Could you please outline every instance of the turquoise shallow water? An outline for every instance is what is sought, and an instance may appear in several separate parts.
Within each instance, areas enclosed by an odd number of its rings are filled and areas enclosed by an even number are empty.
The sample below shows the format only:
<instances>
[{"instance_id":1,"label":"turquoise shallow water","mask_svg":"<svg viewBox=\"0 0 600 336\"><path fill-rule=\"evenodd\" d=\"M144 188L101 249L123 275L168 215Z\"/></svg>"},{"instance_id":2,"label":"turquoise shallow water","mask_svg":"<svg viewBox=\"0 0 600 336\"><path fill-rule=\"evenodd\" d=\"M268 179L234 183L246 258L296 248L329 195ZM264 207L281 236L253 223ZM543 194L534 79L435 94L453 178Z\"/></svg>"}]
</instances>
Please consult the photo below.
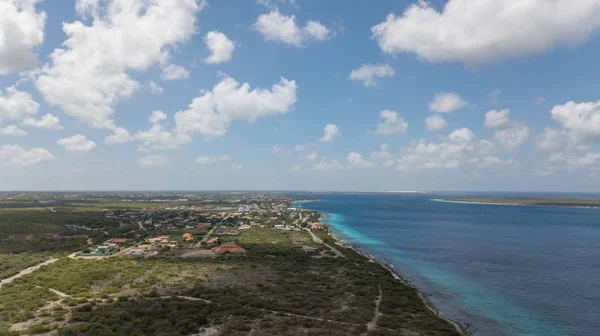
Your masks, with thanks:
<instances>
[{"instance_id":1,"label":"turquoise shallow water","mask_svg":"<svg viewBox=\"0 0 600 336\"><path fill-rule=\"evenodd\" d=\"M392 265L429 297L437 307L451 318L470 323L475 335L600 335L600 285L600 224L600 209L512 206L446 203L430 201L437 195L320 194L318 202L301 204L305 207L326 213L324 221L343 239L375 257Z\"/></svg>"}]
</instances>

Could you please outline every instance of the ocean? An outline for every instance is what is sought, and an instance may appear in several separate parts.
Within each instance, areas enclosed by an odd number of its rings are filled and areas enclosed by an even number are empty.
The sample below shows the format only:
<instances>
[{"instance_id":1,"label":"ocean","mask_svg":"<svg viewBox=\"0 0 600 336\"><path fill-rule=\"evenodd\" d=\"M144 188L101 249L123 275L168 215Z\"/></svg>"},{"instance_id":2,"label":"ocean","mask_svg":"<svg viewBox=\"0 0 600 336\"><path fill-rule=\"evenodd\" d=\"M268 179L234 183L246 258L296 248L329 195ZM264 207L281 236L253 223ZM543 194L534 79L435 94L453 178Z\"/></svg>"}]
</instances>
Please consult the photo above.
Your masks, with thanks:
<instances>
[{"instance_id":1,"label":"ocean","mask_svg":"<svg viewBox=\"0 0 600 336\"><path fill-rule=\"evenodd\" d=\"M427 295L436 307L448 317L468 324L475 335L539 335L548 336L583 335L600 336L600 208L584 208L468 204L439 202L434 199L466 196L445 194L335 194L295 194L291 196L320 200L297 205L322 212L325 216L323 222L329 225L337 236L379 260L393 265L394 269L407 278L422 292ZM579 197L591 195L487 194L468 196L497 197Z\"/></svg>"}]
</instances>

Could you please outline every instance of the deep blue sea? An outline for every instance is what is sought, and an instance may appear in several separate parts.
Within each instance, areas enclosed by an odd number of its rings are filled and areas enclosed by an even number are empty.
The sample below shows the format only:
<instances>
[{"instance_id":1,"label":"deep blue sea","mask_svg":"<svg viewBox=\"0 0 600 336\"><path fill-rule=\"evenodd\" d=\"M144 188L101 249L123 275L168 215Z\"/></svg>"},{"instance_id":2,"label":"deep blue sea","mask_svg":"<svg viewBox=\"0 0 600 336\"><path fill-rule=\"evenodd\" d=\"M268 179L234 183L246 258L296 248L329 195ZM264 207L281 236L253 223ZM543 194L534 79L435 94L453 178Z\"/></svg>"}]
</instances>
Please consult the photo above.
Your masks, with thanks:
<instances>
[{"instance_id":1,"label":"deep blue sea","mask_svg":"<svg viewBox=\"0 0 600 336\"><path fill-rule=\"evenodd\" d=\"M475 335L539 335L548 336L583 335L600 336L600 209L555 207L494 205L447 203L431 200L464 195L345 194L296 194L292 196L320 199L316 202L302 203L302 207L317 210L327 215L324 220L340 238L377 258L390 264L430 298L443 313L453 319L470 323ZM591 195L484 194L474 196L587 197Z\"/></svg>"}]
</instances>

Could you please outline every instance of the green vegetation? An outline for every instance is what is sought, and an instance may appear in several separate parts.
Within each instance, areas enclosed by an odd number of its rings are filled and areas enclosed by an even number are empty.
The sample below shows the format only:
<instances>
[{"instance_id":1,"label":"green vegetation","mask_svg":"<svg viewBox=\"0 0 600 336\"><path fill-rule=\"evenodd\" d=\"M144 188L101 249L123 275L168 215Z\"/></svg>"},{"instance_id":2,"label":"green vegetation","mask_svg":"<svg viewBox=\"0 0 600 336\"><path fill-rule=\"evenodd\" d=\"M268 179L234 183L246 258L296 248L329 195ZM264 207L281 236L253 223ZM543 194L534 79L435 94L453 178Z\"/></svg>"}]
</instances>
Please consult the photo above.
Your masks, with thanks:
<instances>
[{"instance_id":1,"label":"green vegetation","mask_svg":"<svg viewBox=\"0 0 600 336\"><path fill-rule=\"evenodd\" d=\"M0 279L7 278L18 273L22 270L39 263L48 258L45 254L8 254L6 255L0 254Z\"/></svg>"},{"instance_id":2,"label":"green vegetation","mask_svg":"<svg viewBox=\"0 0 600 336\"><path fill-rule=\"evenodd\" d=\"M221 242L234 242L246 250L244 255L208 255L182 258L178 248L160 250L157 255L140 257L122 256L94 259L73 259L65 257L0 287L0 335L56 333L63 336L80 335L189 335L212 329L220 335L326 335L459 335L452 325L436 317L422 302L416 290L396 280L388 270L350 249L338 247L345 257L336 257L305 254L297 247L307 245L320 250L328 250L327 246L314 242L307 230L285 231L254 227L248 230L239 230L239 235L221 235ZM137 231L108 219L100 212L83 213L79 209L59 212L0 210L0 265L0 274L10 275L38 262L56 251L74 252L86 244L85 238L64 238L81 233L77 227L86 226L95 242L114 234L135 237ZM195 246L207 230L157 230L152 233L169 232L177 239L182 232L193 232L196 242L186 244L185 251L200 250L211 253L203 247ZM366 330L376 313L376 300L381 293L379 322L372 330ZM314 230L315 234L332 246L336 243L326 230ZM296 218L286 214L268 224L285 222L291 225ZM229 221L222 226L234 230L239 221ZM170 215L161 213L153 219L168 220ZM182 211L175 215L179 218L187 218L190 214ZM22 254L2 254L3 251L18 251ZM41 255L31 252L47 251Z\"/></svg>"}]
</instances>

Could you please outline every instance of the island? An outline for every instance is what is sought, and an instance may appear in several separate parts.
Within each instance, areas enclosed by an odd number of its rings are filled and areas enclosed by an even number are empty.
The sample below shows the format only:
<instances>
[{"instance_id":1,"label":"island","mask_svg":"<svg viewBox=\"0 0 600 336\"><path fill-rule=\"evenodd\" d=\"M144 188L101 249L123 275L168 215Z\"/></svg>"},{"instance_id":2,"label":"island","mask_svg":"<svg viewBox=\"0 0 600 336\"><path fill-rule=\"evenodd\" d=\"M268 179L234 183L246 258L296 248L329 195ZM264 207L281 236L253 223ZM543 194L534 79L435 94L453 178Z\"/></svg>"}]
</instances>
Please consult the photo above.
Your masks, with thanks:
<instances>
[{"instance_id":1,"label":"island","mask_svg":"<svg viewBox=\"0 0 600 336\"><path fill-rule=\"evenodd\" d=\"M576 198L481 198L477 197L475 198L460 198L442 199L438 201L462 203L486 204L509 205L547 206L576 207L600 207L600 199L582 198L574 199Z\"/></svg>"},{"instance_id":2,"label":"island","mask_svg":"<svg viewBox=\"0 0 600 336\"><path fill-rule=\"evenodd\" d=\"M338 240L323 222L319 212L290 206L297 200L275 193L129 193L0 193L0 335L7 335L213 335L467 335L468 331L446 318L427 302L426 297L390 268Z\"/></svg>"}]
</instances>

